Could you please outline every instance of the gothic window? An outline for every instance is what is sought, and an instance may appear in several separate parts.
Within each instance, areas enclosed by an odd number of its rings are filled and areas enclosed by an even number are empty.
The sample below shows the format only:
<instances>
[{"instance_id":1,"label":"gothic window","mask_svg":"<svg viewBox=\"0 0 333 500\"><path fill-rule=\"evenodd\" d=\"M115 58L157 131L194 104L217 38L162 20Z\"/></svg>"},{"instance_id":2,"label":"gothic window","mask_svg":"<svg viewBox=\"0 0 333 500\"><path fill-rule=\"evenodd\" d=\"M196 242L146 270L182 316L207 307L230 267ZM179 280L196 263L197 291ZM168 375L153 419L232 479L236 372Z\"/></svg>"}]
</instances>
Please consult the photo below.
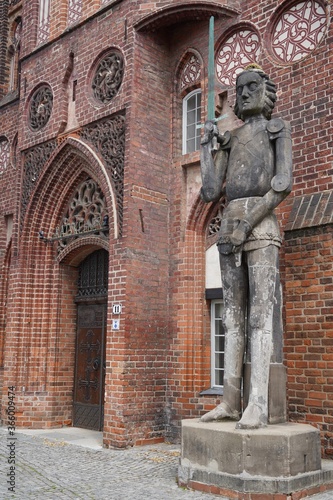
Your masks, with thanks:
<instances>
[{"instance_id":1,"label":"gothic window","mask_svg":"<svg viewBox=\"0 0 333 500\"><path fill-rule=\"evenodd\" d=\"M69 0L68 5L68 25L74 24L80 20L82 11L82 0Z\"/></svg>"},{"instance_id":2,"label":"gothic window","mask_svg":"<svg viewBox=\"0 0 333 500\"><path fill-rule=\"evenodd\" d=\"M39 17L38 24L37 43L38 45L47 42L49 38L50 28L50 4L51 0L39 0Z\"/></svg>"},{"instance_id":3,"label":"gothic window","mask_svg":"<svg viewBox=\"0 0 333 500\"><path fill-rule=\"evenodd\" d=\"M92 89L94 98L98 101L104 104L108 104L118 92L122 82L124 74L124 60L121 54L117 51L110 51L98 62L92 82Z\"/></svg>"},{"instance_id":4,"label":"gothic window","mask_svg":"<svg viewBox=\"0 0 333 500\"><path fill-rule=\"evenodd\" d=\"M19 82L19 57L21 36L22 26L21 20L19 17L15 22L12 37L12 42L9 48L10 61L9 74L9 86L8 90L11 92L18 88Z\"/></svg>"},{"instance_id":5,"label":"gothic window","mask_svg":"<svg viewBox=\"0 0 333 500\"><path fill-rule=\"evenodd\" d=\"M51 88L47 85L42 85L33 94L30 102L29 123L30 128L34 131L38 131L46 125L51 115L53 103L53 96Z\"/></svg>"},{"instance_id":6,"label":"gothic window","mask_svg":"<svg viewBox=\"0 0 333 500\"><path fill-rule=\"evenodd\" d=\"M0 137L0 174L4 173L7 169L9 165L10 159L10 148L9 141L4 137Z\"/></svg>"},{"instance_id":7,"label":"gothic window","mask_svg":"<svg viewBox=\"0 0 333 500\"><path fill-rule=\"evenodd\" d=\"M183 102L183 154L191 153L200 149L200 143L201 133L200 129L201 117L201 89L196 89L184 97Z\"/></svg>"},{"instance_id":8,"label":"gothic window","mask_svg":"<svg viewBox=\"0 0 333 500\"><path fill-rule=\"evenodd\" d=\"M197 56L193 53L189 54L181 72L180 77L180 91L182 92L184 89L200 82L202 74L201 62Z\"/></svg>"},{"instance_id":9,"label":"gothic window","mask_svg":"<svg viewBox=\"0 0 333 500\"><path fill-rule=\"evenodd\" d=\"M250 63L257 62L261 52L260 40L258 35L253 29L242 29L234 33L222 42L217 52L216 65L217 78L222 84L229 87L234 85L238 74Z\"/></svg>"},{"instance_id":10,"label":"gothic window","mask_svg":"<svg viewBox=\"0 0 333 500\"><path fill-rule=\"evenodd\" d=\"M319 1L308 0L296 3L282 12L273 26L272 33L272 40L271 45L273 53L278 60L287 63L298 61L307 56L310 52L314 50L324 37L326 30L327 22L325 9Z\"/></svg>"}]
</instances>

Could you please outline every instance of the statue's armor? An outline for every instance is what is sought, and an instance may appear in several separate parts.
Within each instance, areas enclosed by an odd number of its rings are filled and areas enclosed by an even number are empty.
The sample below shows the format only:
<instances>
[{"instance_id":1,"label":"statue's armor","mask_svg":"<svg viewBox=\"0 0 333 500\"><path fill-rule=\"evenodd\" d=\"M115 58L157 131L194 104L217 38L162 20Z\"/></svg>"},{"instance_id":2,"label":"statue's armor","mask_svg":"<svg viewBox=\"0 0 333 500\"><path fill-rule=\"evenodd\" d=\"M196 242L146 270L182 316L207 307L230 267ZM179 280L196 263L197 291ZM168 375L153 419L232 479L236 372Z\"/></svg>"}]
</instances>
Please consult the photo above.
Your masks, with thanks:
<instances>
[{"instance_id":1,"label":"statue's armor","mask_svg":"<svg viewBox=\"0 0 333 500\"><path fill-rule=\"evenodd\" d=\"M262 119L244 125L237 129L231 132L229 159L226 181L226 196L228 201L240 198L254 196L263 196L271 189L271 180L274 175L274 149L267 130L267 121Z\"/></svg>"},{"instance_id":2,"label":"statue's armor","mask_svg":"<svg viewBox=\"0 0 333 500\"><path fill-rule=\"evenodd\" d=\"M224 210L219 235L218 245L221 253L231 253L231 247L230 236L236 228L240 220L247 220L247 215L271 188L271 181L275 174L274 167L275 158L274 149L274 139L283 133L284 125L283 121L279 119L279 129L275 135L269 132L269 121L263 119L247 123L231 132L229 142L223 149L227 150L229 154L228 168L226 180L226 190L227 206ZM243 246L243 251L252 250L265 247L271 244L280 247L282 241L279 228L275 214L271 211L263 220L256 225L248 236Z\"/></svg>"}]
</instances>

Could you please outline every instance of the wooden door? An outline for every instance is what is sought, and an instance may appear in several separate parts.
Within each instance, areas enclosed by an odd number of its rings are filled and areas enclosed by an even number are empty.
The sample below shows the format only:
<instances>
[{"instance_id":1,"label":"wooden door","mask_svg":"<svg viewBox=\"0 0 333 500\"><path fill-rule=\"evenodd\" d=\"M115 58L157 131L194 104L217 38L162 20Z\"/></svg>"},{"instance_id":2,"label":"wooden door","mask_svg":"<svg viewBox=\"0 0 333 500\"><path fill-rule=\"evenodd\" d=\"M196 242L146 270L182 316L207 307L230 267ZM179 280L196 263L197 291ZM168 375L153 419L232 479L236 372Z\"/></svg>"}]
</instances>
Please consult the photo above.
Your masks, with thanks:
<instances>
[{"instance_id":1,"label":"wooden door","mask_svg":"<svg viewBox=\"0 0 333 500\"><path fill-rule=\"evenodd\" d=\"M83 427L89 429L102 430L103 426L104 381L105 373L105 334L106 312L106 304L93 304L91 305L83 303L78 305L77 337L76 348L76 360L75 375L73 425L79 427Z\"/></svg>"}]
</instances>

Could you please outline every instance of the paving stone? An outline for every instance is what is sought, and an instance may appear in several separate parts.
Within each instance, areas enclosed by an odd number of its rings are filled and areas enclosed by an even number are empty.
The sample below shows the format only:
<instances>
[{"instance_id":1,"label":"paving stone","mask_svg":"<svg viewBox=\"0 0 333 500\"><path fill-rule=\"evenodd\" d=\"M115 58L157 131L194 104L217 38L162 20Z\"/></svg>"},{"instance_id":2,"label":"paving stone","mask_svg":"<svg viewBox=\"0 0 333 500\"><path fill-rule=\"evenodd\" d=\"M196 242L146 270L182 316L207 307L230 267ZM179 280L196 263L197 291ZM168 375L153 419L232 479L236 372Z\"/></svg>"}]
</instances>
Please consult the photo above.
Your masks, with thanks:
<instances>
[{"instance_id":1,"label":"paving stone","mask_svg":"<svg viewBox=\"0 0 333 500\"><path fill-rule=\"evenodd\" d=\"M163 444L133 448L124 450L104 449L95 450L67 443L62 439L51 439L20 433L15 433L15 495L8 491L7 478L9 472L8 455L9 457L8 436L6 429L0 429L0 498L4 500L16 499L21 500L127 500L131 498L138 500L210 500L214 499L227 500L227 498L201 492L179 488L176 482L176 476L180 451L178 445ZM311 500L332 500L332 493L311 496Z\"/></svg>"}]
</instances>

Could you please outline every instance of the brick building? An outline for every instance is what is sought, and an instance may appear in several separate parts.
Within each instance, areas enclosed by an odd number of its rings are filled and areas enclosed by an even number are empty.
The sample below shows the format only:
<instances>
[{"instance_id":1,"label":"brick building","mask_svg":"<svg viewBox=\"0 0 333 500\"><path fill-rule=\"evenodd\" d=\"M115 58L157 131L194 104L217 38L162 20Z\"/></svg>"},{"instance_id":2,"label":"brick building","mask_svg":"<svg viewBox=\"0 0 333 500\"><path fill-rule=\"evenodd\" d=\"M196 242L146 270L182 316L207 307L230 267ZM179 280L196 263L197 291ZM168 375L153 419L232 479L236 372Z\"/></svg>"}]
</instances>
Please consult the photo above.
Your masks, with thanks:
<instances>
[{"instance_id":1,"label":"brick building","mask_svg":"<svg viewBox=\"0 0 333 500\"><path fill-rule=\"evenodd\" d=\"M0 7L0 297L2 417L5 424L8 387L15 386L17 426L40 427L75 425L104 430L104 444L122 447L178 436L180 419L199 416L219 403L223 387L223 331L220 324L223 304L215 241L223 203L205 204L200 200L199 123L205 120L207 102L208 20L215 16L216 116L224 116L218 124L221 132L239 125L233 112L235 76L241 68L254 61L264 68L278 86L278 100L274 114L290 121L293 133L294 189L277 213L286 239L281 253L285 328L284 362L287 367L289 420L309 423L321 429L323 456L333 455L333 251L332 247L333 209L333 108L330 76L333 66L333 27L330 21L332 0L159 0L2 0Z\"/></svg>"}]
</instances>

